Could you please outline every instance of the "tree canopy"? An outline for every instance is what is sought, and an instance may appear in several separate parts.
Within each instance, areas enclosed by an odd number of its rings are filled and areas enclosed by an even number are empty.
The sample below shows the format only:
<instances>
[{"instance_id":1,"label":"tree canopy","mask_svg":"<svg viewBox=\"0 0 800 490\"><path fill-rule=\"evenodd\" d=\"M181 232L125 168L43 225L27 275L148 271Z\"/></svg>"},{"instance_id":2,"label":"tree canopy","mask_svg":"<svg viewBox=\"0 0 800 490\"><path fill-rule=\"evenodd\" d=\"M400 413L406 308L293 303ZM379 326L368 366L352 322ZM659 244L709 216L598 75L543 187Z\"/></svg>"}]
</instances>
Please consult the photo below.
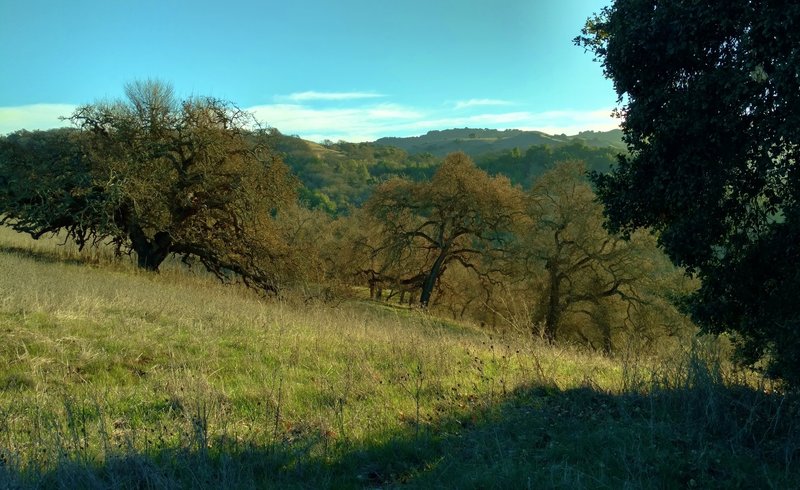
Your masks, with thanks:
<instances>
[{"instance_id":1,"label":"tree canopy","mask_svg":"<svg viewBox=\"0 0 800 490\"><path fill-rule=\"evenodd\" d=\"M697 1L618 0L588 22L577 42L596 54L619 96L624 138L631 153L621 156L613 174L594 176L611 229L627 232L643 227L652 227L670 258L699 276L703 286L688 301L694 319L711 332L735 332L743 359L751 363L765 359L771 372L794 384L800 384L800 309L795 296L800 284L800 175L797 168L800 134L800 4L767 0Z\"/></svg>"},{"instance_id":2,"label":"tree canopy","mask_svg":"<svg viewBox=\"0 0 800 490\"><path fill-rule=\"evenodd\" d=\"M93 237L93 227L91 221L85 218L86 210L101 210L106 200L103 190L92 182L88 161L81 150L81 134L73 129L59 129L50 131L36 132L20 131L0 138L0 224L10 225L17 231L27 233L37 239L46 234L65 230L82 247Z\"/></svg>"}]
</instances>

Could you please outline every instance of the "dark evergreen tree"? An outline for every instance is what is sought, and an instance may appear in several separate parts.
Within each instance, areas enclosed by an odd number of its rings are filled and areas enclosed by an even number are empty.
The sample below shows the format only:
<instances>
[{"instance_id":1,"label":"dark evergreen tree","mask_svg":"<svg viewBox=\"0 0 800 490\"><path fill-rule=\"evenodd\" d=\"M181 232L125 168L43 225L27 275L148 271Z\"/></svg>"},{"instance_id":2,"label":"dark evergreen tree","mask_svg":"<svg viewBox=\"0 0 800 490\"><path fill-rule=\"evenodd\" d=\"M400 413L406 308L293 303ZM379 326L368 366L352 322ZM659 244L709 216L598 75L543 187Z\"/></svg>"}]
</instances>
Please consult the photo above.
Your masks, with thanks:
<instances>
[{"instance_id":1,"label":"dark evergreen tree","mask_svg":"<svg viewBox=\"0 0 800 490\"><path fill-rule=\"evenodd\" d=\"M711 332L735 332L743 359L751 363L766 360L770 372L797 386L800 382L800 302L796 301L800 284L800 174L796 163L800 149L800 3L774 0L721 0L700 2L691 0L618 0L589 21L576 42L596 54L619 95L623 132L630 154L621 156L613 174L594 176L611 229L628 232L641 227L651 227L674 262L699 275L703 287L687 301L695 320Z\"/></svg>"}]
</instances>

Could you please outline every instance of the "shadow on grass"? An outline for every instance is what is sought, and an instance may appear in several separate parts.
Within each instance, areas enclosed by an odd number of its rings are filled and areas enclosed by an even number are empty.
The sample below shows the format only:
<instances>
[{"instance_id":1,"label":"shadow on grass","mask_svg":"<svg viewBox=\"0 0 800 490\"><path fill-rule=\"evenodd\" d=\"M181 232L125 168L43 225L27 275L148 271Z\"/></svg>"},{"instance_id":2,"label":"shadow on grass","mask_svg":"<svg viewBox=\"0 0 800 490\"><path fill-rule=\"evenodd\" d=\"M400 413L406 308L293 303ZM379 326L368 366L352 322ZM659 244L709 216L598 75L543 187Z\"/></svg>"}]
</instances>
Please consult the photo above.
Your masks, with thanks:
<instances>
[{"instance_id":1,"label":"shadow on grass","mask_svg":"<svg viewBox=\"0 0 800 490\"><path fill-rule=\"evenodd\" d=\"M800 401L794 396L770 394L748 388L703 384L689 388L655 389L646 394L612 395L590 387L562 391L551 386L528 386L493 402L474 400L471 408L448 411L419 425L414 420L379 444L361 445L309 436L266 446L222 439L206 441L200 431L192 444L181 448L164 448L143 453L128 451L108 452L102 464L81 456L80 450L45 468L18 468L9 453L0 458L0 488L389 488L393 487L426 488L797 488L800 476Z\"/></svg>"},{"instance_id":2,"label":"shadow on grass","mask_svg":"<svg viewBox=\"0 0 800 490\"><path fill-rule=\"evenodd\" d=\"M76 256L57 249L50 251L32 249L28 247L0 244L0 254L16 255L20 257L38 262L50 264L54 263L76 265L96 265L100 263L99 259L86 256Z\"/></svg>"},{"instance_id":3,"label":"shadow on grass","mask_svg":"<svg viewBox=\"0 0 800 490\"><path fill-rule=\"evenodd\" d=\"M424 437L397 439L382 447L355 451L339 464L358 461L349 471L357 470L363 486L383 487L400 484L428 488L792 488L800 485L800 404L797 400L744 388L704 386L687 389L657 390L647 395L634 394L612 395L589 387L564 391L544 386L530 386L508 396L496 407L465 414L456 430L445 428Z\"/></svg>"}]
</instances>

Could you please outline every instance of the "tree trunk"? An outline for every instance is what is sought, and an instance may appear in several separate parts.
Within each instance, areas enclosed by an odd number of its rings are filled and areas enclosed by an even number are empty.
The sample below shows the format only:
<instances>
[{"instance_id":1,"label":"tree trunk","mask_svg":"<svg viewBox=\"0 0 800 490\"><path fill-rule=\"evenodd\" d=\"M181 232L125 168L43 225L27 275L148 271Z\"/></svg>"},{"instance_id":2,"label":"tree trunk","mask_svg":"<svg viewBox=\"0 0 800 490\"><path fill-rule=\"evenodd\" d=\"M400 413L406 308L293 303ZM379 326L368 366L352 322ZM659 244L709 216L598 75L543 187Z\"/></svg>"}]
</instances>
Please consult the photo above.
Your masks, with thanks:
<instances>
[{"instance_id":1,"label":"tree trunk","mask_svg":"<svg viewBox=\"0 0 800 490\"><path fill-rule=\"evenodd\" d=\"M548 305L545 320L544 336L549 343L553 343L556 341L558 328L561 314L560 295L560 288L561 278L557 262L551 258L545 266L548 271L549 284L548 293Z\"/></svg>"},{"instance_id":2,"label":"tree trunk","mask_svg":"<svg viewBox=\"0 0 800 490\"><path fill-rule=\"evenodd\" d=\"M606 355L610 355L613 349L612 328L612 316L607 305L596 301L596 314L593 319L601 331L603 344L603 351Z\"/></svg>"},{"instance_id":3,"label":"tree trunk","mask_svg":"<svg viewBox=\"0 0 800 490\"><path fill-rule=\"evenodd\" d=\"M611 334L611 329L610 324L605 323L601 325L603 337L603 350L605 355L611 355L613 350L613 346Z\"/></svg>"},{"instance_id":4,"label":"tree trunk","mask_svg":"<svg viewBox=\"0 0 800 490\"><path fill-rule=\"evenodd\" d=\"M137 264L139 268L151 271L158 271L159 267L169 254L171 245L171 239L168 233L163 231L156 233L152 240L148 238L138 225L132 225L129 234L133 250L137 253Z\"/></svg>"},{"instance_id":5,"label":"tree trunk","mask_svg":"<svg viewBox=\"0 0 800 490\"><path fill-rule=\"evenodd\" d=\"M423 283L420 299L420 304L423 308L427 308L429 304L433 289L442 272L442 266L447 252L443 250L437 258Z\"/></svg>"}]
</instances>

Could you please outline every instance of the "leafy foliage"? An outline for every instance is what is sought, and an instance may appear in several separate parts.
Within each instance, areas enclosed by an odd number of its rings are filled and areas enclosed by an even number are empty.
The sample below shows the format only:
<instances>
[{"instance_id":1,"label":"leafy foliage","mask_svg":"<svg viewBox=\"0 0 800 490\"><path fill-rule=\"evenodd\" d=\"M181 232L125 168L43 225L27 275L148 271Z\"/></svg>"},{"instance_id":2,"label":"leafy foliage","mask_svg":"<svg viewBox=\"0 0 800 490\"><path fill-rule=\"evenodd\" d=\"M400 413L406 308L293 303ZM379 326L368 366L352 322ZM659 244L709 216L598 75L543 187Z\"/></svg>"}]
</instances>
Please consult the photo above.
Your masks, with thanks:
<instances>
[{"instance_id":1,"label":"leafy foliage","mask_svg":"<svg viewBox=\"0 0 800 490\"><path fill-rule=\"evenodd\" d=\"M699 274L703 287L689 300L694 319L711 332L732 331L739 335L742 358L751 363L766 358L771 372L796 385L800 383L800 313L795 298L800 282L800 204L800 184L797 163L800 140L800 83L797 76L800 65L800 5L791 2L753 1L716 2L619 0L589 21L577 42L596 54L620 97L624 136L630 152L611 175L594 176L611 228L628 233L640 227L653 227L663 247L675 262Z\"/></svg>"}]
</instances>

